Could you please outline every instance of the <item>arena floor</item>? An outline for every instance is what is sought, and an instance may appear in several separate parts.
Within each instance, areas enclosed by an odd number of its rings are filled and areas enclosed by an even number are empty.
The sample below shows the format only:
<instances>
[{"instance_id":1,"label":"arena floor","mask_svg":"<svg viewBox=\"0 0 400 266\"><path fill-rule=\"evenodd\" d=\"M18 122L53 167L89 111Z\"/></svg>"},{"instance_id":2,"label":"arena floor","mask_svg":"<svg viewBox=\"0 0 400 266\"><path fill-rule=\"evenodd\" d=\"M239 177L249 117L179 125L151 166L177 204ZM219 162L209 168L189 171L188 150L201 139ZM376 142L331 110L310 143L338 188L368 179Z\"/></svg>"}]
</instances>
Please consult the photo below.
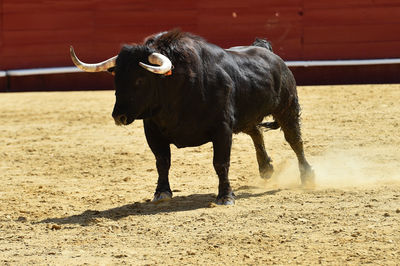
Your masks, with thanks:
<instances>
[{"instance_id":1,"label":"arena floor","mask_svg":"<svg viewBox=\"0 0 400 266\"><path fill-rule=\"evenodd\" d=\"M230 179L237 196L236 206L216 206L214 202L218 181L212 166L212 146L208 144L197 148L172 149L172 163L170 179L174 197L171 201L156 205L150 202L156 183L155 161L145 141L142 122L138 121L127 127L116 127L111 117L115 93L111 91L35 93L0 93L0 265L53 264L71 265L88 264L180 265L185 264L213 265L320 264L336 265L369 263L377 265L398 264L400 259L400 85L364 85L359 86L328 86L298 87L302 109L303 138L307 155L316 172L317 187L313 190L304 190L299 187L299 175L295 156L279 130L263 133L276 170L273 180L266 182L259 179L255 153L250 137L243 134L235 135L231 160Z\"/></svg>"}]
</instances>

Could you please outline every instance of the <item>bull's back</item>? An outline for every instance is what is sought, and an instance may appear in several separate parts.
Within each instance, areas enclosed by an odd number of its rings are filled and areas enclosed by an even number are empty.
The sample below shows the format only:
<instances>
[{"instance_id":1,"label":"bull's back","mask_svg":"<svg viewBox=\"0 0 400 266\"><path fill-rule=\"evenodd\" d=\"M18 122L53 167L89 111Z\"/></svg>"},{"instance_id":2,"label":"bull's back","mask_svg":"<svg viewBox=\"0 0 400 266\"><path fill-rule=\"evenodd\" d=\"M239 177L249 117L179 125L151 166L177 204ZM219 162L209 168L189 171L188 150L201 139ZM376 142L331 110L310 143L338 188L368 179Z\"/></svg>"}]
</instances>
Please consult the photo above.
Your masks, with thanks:
<instances>
[{"instance_id":1,"label":"bull's back","mask_svg":"<svg viewBox=\"0 0 400 266\"><path fill-rule=\"evenodd\" d=\"M274 113L280 103L282 93L286 88L290 82L284 79L293 77L288 74L289 70L280 58L265 48L251 47L241 47L228 49L227 52L235 63L236 67L231 69L231 75L235 81L235 85L232 94L232 103L234 107L234 132L240 132L256 125L262 121L264 117Z\"/></svg>"}]
</instances>

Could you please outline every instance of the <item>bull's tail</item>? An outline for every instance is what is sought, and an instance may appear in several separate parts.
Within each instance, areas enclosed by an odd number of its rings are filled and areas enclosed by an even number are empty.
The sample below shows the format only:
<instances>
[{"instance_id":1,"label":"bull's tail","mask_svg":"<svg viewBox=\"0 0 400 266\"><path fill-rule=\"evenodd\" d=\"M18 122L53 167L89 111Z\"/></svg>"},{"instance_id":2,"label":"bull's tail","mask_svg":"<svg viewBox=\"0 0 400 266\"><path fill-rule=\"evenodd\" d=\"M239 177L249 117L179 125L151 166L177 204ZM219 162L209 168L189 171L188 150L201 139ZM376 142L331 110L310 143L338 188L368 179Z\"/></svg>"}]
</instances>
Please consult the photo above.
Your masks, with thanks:
<instances>
[{"instance_id":1,"label":"bull's tail","mask_svg":"<svg viewBox=\"0 0 400 266\"><path fill-rule=\"evenodd\" d=\"M280 128L280 126L278 122L274 121L275 122L265 122L258 125L260 127L266 128L268 130L275 130Z\"/></svg>"},{"instance_id":2,"label":"bull's tail","mask_svg":"<svg viewBox=\"0 0 400 266\"><path fill-rule=\"evenodd\" d=\"M271 51L272 52L273 52L271 43L267 40L266 39L256 38L257 39L253 42L252 46L256 46L265 48Z\"/></svg>"},{"instance_id":3,"label":"bull's tail","mask_svg":"<svg viewBox=\"0 0 400 266\"><path fill-rule=\"evenodd\" d=\"M268 40L259 38L255 38L257 39L253 42L252 46L256 46L268 49L269 51L273 52L272 46L270 42ZM280 128L280 126L278 122L274 121L275 122L267 122L261 123L257 126L265 128L267 130L275 130Z\"/></svg>"}]
</instances>

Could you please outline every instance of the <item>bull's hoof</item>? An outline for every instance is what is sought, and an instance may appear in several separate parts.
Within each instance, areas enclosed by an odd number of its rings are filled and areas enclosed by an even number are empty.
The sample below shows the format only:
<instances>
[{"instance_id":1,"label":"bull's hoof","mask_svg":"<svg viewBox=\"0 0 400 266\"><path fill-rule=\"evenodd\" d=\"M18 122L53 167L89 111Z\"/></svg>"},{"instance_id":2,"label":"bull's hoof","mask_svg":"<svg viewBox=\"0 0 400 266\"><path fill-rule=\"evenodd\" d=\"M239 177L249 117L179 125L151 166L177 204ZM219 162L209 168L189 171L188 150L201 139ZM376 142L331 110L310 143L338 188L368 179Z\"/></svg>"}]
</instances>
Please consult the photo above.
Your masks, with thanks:
<instances>
[{"instance_id":1,"label":"bull's hoof","mask_svg":"<svg viewBox=\"0 0 400 266\"><path fill-rule=\"evenodd\" d=\"M166 192L156 192L154 195L154 197L152 201L154 203L159 203L170 200L172 197L172 193L168 191L164 191Z\"/></svg>"},{"instance_id":2,"label":"bull's hoof","mask_svg":"<svg viewBox=\"0 0 400 266\"><path fill-rule=\"evenodd\" d=\"M315 184L315 174L314 170L310 168L306 171L304 171L301 175L301 177L302 187L308 189L314 189L316 185Z\"/></svg>"},{"instance_id":3,"label":"bull's hoof","mask_svg":"<svg viewBox=\"0 0 400 266\"><path fill-rule=\"evenodd\" d=\"M274 169L272 165L267 165L269 166L262 168L264 169L259 169L260 177L263 179L270 179L274 171Z\"/></svg>"},{"instance_id":4,"label":"bull's hoof","mask_svg":"<svg viewBox=\"0 0 400 266\"><path fill-rule=\"evenodd\" d=\"M227 195L223 196L218 196L216 202L217 205L235 205L235 196L233 192L232 192Z\"/></svg>"}]
</instances>

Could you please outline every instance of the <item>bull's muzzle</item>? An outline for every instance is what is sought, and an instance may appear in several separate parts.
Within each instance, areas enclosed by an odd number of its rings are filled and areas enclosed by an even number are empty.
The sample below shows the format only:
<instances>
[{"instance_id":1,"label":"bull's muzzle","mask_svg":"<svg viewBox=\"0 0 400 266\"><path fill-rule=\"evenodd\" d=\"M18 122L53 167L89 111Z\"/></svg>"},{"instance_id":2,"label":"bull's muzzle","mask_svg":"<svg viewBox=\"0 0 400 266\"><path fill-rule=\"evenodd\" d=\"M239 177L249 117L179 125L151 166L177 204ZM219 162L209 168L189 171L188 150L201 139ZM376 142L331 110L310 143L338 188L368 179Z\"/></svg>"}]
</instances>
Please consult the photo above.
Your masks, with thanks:
<instances>
[{"instance_id":1,"label":"bull's muzzle","mask_svg":"<svg viewBox=\"0 0 400 266\"><path fill-rule=\"evenodd\" d=\"M114 120L116 125L120 126L124 125L128 125L128 117L126 115L122 114L123 115L113 115Z\"/></svg>"}]
</instances>

